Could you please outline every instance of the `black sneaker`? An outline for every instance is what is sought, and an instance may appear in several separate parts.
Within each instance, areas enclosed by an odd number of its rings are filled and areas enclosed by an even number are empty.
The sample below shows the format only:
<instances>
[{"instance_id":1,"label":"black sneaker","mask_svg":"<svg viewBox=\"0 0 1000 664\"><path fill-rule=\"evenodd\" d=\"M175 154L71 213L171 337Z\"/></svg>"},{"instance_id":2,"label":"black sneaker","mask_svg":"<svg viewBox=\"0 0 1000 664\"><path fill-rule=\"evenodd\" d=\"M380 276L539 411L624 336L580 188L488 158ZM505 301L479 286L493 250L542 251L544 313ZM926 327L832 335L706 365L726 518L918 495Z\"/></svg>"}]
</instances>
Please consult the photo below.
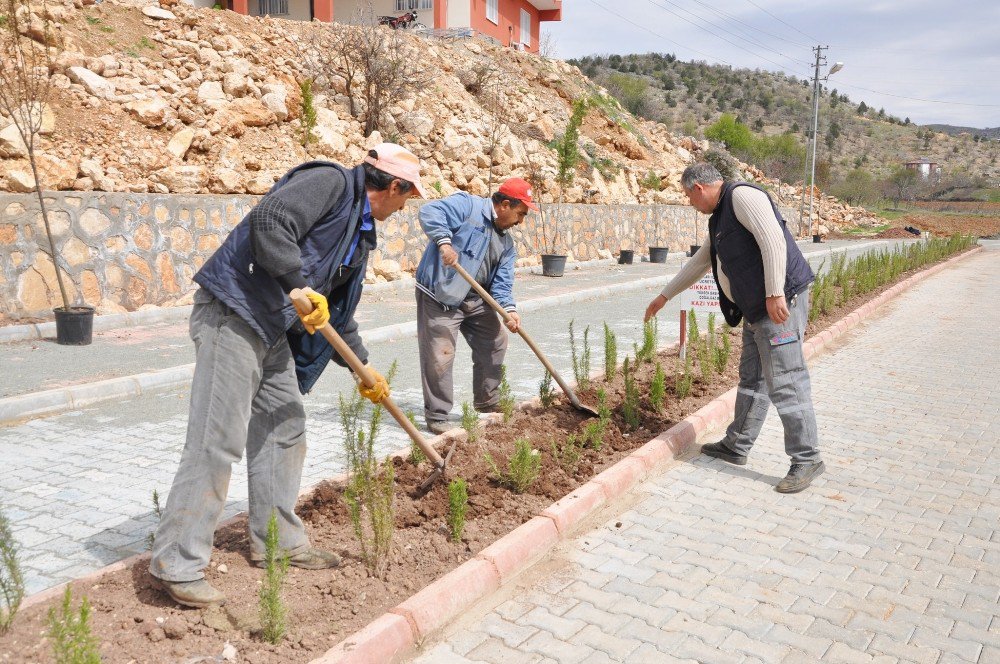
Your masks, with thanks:
<instances>
[{"instance_id":1,"label":"black sneaker","mask_svg":"<svg viewBox=\"0 0 1000 664\"><path fill-rule=\"evenodd\" d=\"M747 457L742 455L737 454L729 449L720 440L719 442L702 445L701 452L709 456L714 457L735 465L747 465Z\"/></svg>"},{"instance_id":2,"label":"black sneaker","mask_svg":"<svg viewBox=\"0 0 1000 664\"><path fill-rule=\"evenodd\" d=\"M775 490L782 493L794 493L802 491L810 485L813 480L825 471L825 464L821 461L816 463L793 463L787 475L776 485Z\"/></svg>"}]
</instances>

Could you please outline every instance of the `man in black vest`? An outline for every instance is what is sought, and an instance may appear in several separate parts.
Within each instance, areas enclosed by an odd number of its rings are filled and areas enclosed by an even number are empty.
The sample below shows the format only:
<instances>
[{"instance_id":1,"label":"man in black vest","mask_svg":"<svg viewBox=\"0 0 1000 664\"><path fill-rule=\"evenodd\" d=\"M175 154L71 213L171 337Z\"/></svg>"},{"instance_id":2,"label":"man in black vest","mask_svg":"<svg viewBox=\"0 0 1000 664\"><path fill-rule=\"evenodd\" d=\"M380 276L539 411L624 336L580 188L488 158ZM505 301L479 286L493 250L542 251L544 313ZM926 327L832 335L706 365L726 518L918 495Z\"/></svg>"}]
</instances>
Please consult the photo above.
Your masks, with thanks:
<instances>
[{"instance_id":1,"label":"man in black vest","mask_svg":"<svg viewBox=\"0 0 1000 664\"><path fill-rule=\"evenodd\" d=\"M693 208L709 216L709 244L702 246L646 309L645 320L649 320L672 298L698 281L711 269L718 285L722 312L731 327L743 322L743 347L739 368L739 380L734 419L721 441L704 445L701 452L737 465L743 465L763 425L770 402L774 404L782 421L786 453L792 458L789 473L775 486L780 493L794 493L803 490L826 469L819 453L809 375L801 349L809 311L808 290L814 276L769 195L757 187L747 183L724 182L718 170L708 163L697 163L685 169L680 182Z\"/></svg>"},{"instance_id":2,"label":"man in black vest","mask_svg":"<svg viewBox=\"0 0 1000 664\"><path fill-rule=\"evenodd\" d=\"M234 229L193 278L199 284L189 326L197 350L186 443L154 541L150 570L173 600L193 608L224 603L225 595L205 581L204 572L211 556L214 528L224 507L233 463L246 452L248 472L250 559L263 567L268 522L273 512L277 517L279 545L293 566L314 570L338 566L337 555L311 547L302 522L294 512L306 453L304 409L301 394L308 393L330 360L347 365L315 330L330 322L363 362L368 360L353 315L360 299L369 251L376 246L376 224L402 208L411 196L423 196L417 158L399 145L383 143L370 150L363 164L351 169L329 162L308 162L289 171ZM377 384L369 389L358 383L361 394L377 404L390 393L385 379L372 369ZM299 315L288 296L294 289L304 290L314 309Z\"/></svg>"}]
</instances>

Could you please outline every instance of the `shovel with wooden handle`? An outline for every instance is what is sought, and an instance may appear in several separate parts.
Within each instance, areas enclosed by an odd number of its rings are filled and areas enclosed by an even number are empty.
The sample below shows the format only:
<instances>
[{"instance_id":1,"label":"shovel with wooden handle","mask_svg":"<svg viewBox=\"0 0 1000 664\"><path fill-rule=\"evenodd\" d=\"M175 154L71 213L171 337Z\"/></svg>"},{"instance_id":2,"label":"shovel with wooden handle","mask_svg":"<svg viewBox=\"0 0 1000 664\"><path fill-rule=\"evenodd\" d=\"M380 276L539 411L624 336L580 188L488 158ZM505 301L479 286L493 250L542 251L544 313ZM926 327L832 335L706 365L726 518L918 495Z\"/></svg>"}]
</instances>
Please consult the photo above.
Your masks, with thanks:
<instances>
[{"instance_id":1,"label":"shovel with wooden handle","mask_svg":"<svg viewBox=\"0 0 1000 664\"><path fill-rule=\"evenodd\" d=\"M390 397L386 396L380 403L406 432L433 465L435 470L420 486L420 490L424 491L437 480L443 477L447 464L453 453L458 440L454 440L446 455L442 457L422 435L406 415ZM340 356L344 359L366 387L371 388L377 383L369 370L331 325L328 321L324 326L317 329ZM289 295L297 311L306 315L313 310L313 304L301 289L293 289Z\"/></svg>"},{"instance_id":2,"label":"shovel with wooden handle","mask_svg":"<svg viewBox=\"0 0 1000 664\"><path fill-rule=\"evenodd\" d=\"M599 416L597 410L580 402L574 391L569 387L525 330L523 326L518 326L518 333L532 350L569 399L574 408L595 417ZM457 261L452 267L465 279L480 296L486 302L501 316L505 323L511 320L509 313L477 282L470 275Z\"/></svg>"}]
</instances>

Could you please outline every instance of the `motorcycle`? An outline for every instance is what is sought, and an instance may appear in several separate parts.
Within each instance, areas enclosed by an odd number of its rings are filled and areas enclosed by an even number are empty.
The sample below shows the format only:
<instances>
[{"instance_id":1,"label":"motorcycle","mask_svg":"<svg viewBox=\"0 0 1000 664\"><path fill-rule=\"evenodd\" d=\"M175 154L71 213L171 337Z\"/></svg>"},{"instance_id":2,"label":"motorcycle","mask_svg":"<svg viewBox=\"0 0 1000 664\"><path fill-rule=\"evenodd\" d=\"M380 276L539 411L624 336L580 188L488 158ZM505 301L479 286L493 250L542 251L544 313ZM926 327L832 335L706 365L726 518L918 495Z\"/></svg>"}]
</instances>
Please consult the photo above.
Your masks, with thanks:
<instances>
[{"instance_id":1,"label":"motorcycle","mask_svg":"<svg viewBox=\"0 0 1000 664\"><path fill-rule=\"evenodd\" d=\"M388 26L394 29L405 29L418 26L417 20L418 16L416 11L410 11L400 16L378 16L378 24Z\"/></svg>"}]
</instances>

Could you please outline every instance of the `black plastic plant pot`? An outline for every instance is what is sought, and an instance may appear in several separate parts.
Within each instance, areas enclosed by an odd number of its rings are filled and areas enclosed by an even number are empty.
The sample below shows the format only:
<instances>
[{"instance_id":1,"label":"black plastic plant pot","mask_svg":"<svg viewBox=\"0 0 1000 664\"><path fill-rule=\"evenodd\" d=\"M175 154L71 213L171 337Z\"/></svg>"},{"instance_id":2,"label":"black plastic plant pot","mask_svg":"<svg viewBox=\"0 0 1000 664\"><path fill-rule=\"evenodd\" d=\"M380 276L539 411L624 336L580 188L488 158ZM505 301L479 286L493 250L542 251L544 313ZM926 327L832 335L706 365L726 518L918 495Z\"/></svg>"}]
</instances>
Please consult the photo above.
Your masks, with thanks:
<instances>
[{"instance_id":1,"label":"black plastic plant pot","mask_svg":"<svg viewBox=\"0 0 1000 664\"><path fill-rule=\"evenodd\" d=\"M694 245L690 245L689 256L693 256L701 247L701 245L693 244Z\"/></svg>"},{"instance_id":2,"label":"black plastic plant pot","mask_svg":"<svg viewBox=\"0 0 1000 664\"><path fill-rule=\"evenodd\" d=\"M823 241L820 234L813 234L812 239L813 237L813 243L822 243Z\"/></svg>"},{"instance_id":3,"label":"black plastic plant pot","mask_svg":"<svg viewBox=\"0 0 1000 664\"><path fill-rule=\"evenodd\" d=\"M650 263L665 263L668 255L668 247L648 247Z\"/></svg>"},{"instance_id":4,"label":"black plastic plant pot","mask_svg":"<svg viewBox=\"0 0 1000 664\"><path fill-rule=\"evenodd\" d=\"M88 306L72 306L68 308L60 307L53 309L55 316L57 345L88 345L92 343L93 320L95 311L94 307Z\"/></svg>"},{"instance_id":5,"label":"black plastic plant pot","mask_svg":"<svg viewBox=\"0 0 1000 664\"><path fill-rule=\"evenodd\" d=\"M546 254L541 256L543 272L543 276L555 277L559 277L563 276L567 257L566 255L550 255Z\"/></svg>"},{"instance_id":6,"label":"black plastic plant pot","mask_svg":"<svg viewBox=\"0 0 1000 664\"><path fill-rule=\"evenodd\" d=\"M632 264L634 257L634 250L621 249L618 259L618 264Z\"/></svg>"}]
</instances>

